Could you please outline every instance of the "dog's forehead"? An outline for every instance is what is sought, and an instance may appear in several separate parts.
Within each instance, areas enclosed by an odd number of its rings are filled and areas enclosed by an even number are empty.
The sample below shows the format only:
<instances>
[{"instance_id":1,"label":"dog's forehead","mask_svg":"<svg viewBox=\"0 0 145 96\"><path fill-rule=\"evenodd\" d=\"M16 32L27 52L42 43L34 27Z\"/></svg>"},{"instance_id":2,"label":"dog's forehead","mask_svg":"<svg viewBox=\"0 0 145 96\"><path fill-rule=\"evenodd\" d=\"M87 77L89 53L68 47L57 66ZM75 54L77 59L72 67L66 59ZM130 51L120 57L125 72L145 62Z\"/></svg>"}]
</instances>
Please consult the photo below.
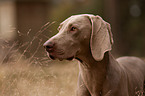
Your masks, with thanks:
<instances>
[{"instance_id":1,"label":"dog's forehead","mask_svg":"<svg viewBox=\"0 0 145 96\"><path fill-rule=\"evenodd\" d=\"M87 15L74 15L68 18L60 24L68 24L73 23L71 24L76 23L78 24L79 23L87 22L85 21L89 18L85 18L88 16Z\"/></svg>"},{"instance_id":2,"label":"dog's forehead","mask_svg":"<svg viewBox=\"0 0 145 96\"><path fill-rule=\"evenodd\" d=\"M76 16L71 16L69 20L71 20L71 22L82 22L87 19L86 17L88 16L80 15L74 15Z\"/></svg>"}]
</instances>

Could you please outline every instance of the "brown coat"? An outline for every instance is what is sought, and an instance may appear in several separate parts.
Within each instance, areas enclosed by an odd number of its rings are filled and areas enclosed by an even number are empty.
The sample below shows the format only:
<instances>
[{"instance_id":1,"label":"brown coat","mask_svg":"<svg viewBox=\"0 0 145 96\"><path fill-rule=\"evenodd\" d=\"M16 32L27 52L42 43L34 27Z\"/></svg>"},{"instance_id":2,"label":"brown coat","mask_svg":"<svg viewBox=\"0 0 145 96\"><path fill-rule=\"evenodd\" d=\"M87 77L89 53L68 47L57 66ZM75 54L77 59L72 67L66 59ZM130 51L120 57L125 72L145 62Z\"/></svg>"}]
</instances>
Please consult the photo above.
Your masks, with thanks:
<instances>
[{"instance_id":1,"label":"brown coat","mask_svg":"<svg viewBox=\"0 0 145 96\"><path fill-rule=\"evenodd\" d=\"M70 17L60 24L59 30L58 34L54 36L44 43L44 46L50 57L50 58L54 59L58 58L60 60L66 59L69 60L75 58L80 61L79 67L80 73L79 71L79 76L77 92L77 96L134 96L139 91L143 92L143 85L145 74L145 63L140 59L136 57L121 57L117 59L114 59L110 52L111 48L112 50L113 39L111 31L110 24L104 21L100 16L96 16L88 14L83 14L81 15L75 15Z\"/></svg>"}]
</instances>

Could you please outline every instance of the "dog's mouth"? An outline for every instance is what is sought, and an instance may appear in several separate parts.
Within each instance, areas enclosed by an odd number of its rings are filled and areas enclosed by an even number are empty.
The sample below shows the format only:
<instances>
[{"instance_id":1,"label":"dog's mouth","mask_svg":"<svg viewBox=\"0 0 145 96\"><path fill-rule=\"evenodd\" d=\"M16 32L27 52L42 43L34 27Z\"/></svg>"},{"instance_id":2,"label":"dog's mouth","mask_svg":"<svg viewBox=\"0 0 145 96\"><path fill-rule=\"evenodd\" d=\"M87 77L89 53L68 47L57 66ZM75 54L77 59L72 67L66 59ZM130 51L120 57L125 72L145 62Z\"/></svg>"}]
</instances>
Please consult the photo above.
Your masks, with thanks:
<instances>
[{"instance_id":1,"label":"dog's mouth","mask_svg":"<svg viewBox=\"0 0 145 96\"><path fill-rule=\"evenodd\" d=\"M62 61L62 60L66 59L64 60L69 60L70 61L74 59L74 56L71 56L67 58L58 58L58 60ZM58 57L53 57L55 56L49 54L49 57L53 60L54 60Z\"/></svg>"},{"instance_id":2,"label":"dog's mouth","mask_svg":"<svg viewBox=\"0 0 145 96\"><path fill-rule=\"evenodd\" d=\"M50 55L48 56L53 60L57 59L53 56L51 55Z\"/></svg>"},{"instance_id":3,"label":"dog's mouth","mask_svg":"<svg viewBox=\"0 0 145 96\"><path fill-rule=\"evenodd\" d=\"M47 55L51 58L49 59L56 60L57 59L61 61L63 60L67 60L71 61L72 60L76 57L79 52L80 51L73 52L76 53L74 55L72 54L69 56L67 56L63 51L63 55L61 52L61 54L57 52L58 53L50 52L51 53L47 52Z\"/></svg>"},{"instance_id":4,"label":"dog's mouth","mask_svg":"<svg viewBox=\"0 0 145 96\"><path fill-rule=\"evenodd\" d=\"M67 58L67 60L73 60L74 58L74 56Z\"/></svg>"}]
</instances>

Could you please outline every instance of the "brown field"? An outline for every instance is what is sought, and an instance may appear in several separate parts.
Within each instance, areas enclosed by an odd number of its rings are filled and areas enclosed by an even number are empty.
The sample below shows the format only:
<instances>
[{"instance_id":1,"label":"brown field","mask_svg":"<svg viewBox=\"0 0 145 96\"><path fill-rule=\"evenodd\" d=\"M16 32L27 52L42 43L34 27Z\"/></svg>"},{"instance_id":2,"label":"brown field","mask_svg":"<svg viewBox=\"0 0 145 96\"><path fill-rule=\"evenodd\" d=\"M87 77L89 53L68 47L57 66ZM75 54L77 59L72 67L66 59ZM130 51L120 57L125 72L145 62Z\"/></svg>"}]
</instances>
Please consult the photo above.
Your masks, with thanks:
<instances>
[{"instance_id":1,"label":"brown field","mask_svg":"<svg viewBox=\"0 0 145 96\"><path fill-rule=\"evenodd\" d=\"M55 61L50 60L46 57L44 61L45 62L40 62L34 59L35 60L31 61L28 59L24 60L26 59L20 57L22 56L17 55L17 57L21 58L15 61L11 61L6 63L0 64L0 96L75 96L75 92L77 87L78 71L78 61L75 60L71 61L63 61L53 60ZM137 96L143 96L142 93L143 92L136 92Z\"/></svg>"},{"instance_id":2,"label":"brown field","mask_svg":"<svg viewBox=\"0 0 145 96\"><path fill-rule=\"evenodd\" d=\"M74 60L70 62L68 61L61 61L61 62L56 60L54 61L49 60L47 56L46 56L39 58L40 57L35 58L35 54L37 54L38 50L41 50L38 48L42 47L42 37L40 40L39 36L41 35L43 36L42 32L48 28L54 22L50 23L48 22L35 34L31 41L25 43L20 45L15 42L11 44L6 40L1 40L5 43L0 45L0 53L4 53L0 55L0 96L75 96L76 86L77 88L78 70L78 66L77 61ZM36 48L29 58L25 59L25 54L27 51L30 55L29 50L29 49L35 41L36 42L38 46L35 46ZM20 32L17 33L21 36L25 36L27 40L29 36L29 32L25 34L21 34ZM24 47L24 50L23 50L20 55L19 49ZM43 54L47 54L44 51L43 52Z\"/></svg>"},{"instance_id":3,"label":"brown field","mask_svg":"<svg viewBox=\"0 0 145 96\"><path fill-rule=\"evenodd\" d=\"M12 62L5 64L1 64L0 67L0 96L75 96L75 93L77 84L78 70L78 65L76 60L70 62L66 61L59 62L61 61L50 61L46 64L42 65L36 64L39 62L35 62L35 64L29 63L28 60L20 60L17 62Z\"/></svg>"}]
</instances>

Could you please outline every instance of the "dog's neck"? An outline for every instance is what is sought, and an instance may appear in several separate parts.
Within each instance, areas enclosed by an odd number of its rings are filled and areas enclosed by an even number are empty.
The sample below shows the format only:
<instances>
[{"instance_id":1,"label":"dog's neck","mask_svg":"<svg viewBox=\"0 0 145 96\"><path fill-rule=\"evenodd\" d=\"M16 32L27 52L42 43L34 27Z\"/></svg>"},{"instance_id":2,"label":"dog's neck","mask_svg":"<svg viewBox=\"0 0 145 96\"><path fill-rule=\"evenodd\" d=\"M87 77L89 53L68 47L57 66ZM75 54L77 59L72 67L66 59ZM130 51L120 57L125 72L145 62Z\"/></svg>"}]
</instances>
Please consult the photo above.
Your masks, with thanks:
<instances>
[{"instance_id":1,"label":"dog's neck","mask_svg":"<svg viewBox=\"0 0 145 96\"><path fill-rule=\"evenodd\" d=\"M100 96L100 94L102 91L103 85L104 87L104 82L106 82L106 77L108 78L114 82L119 82L117 81L113 81L112 78L111 77L117 74L118 74L118 64L117 62L113 57L110 52L106 52L104 55L104 58L100 61L98 61L94 60L94 59L91 54L87 54L86 56L80 57L82 56L75 58L77 59L81 62L79 66L79 68L82 78L84 82L84 83L89 90L92 96L93 93L93 96ZM112 73L112 68L115 73ZM109 76L110 75L112 76Z\"/></svg>"},{"instance_id":2,"label":"dog's neck","mask_svg":"<svg viewBox=\"0 0 145 96\"><path fill-rule=\"evenodd\" d=\"M85 54L77 56L75 59L76 59L82 63L82 67L83 66L89 69L90 68L94 67L94 66L98 67L96 66L107 66L107 63L109 63L109 56L111 53L110 52L106 52L104 55L104 58L100 61L96 61L93 57L90 51L89 53L88 53L84 55Z\"/></svg>"},{"instance_id":3,"label":"dog's neck","mask_svg":"<svg viewBox=\"0 0 145 96\"><path fill-rule=\"evenodd\" d=\"M107 70L107 66L109 62L109 52L106 52L104 55L104 56L103 60L99 61L97 61L93 58L91 54L87 54L87 55L82 57L80 56L81 57L77 56L79 57L75 58L81 62L79 66L79 68L82 78L84 82L84 83L89 90L91 94L96 94L92 96L99 96L100 93L102 89L104 81L105 81Z\"/></svg>"}]
</instances>

